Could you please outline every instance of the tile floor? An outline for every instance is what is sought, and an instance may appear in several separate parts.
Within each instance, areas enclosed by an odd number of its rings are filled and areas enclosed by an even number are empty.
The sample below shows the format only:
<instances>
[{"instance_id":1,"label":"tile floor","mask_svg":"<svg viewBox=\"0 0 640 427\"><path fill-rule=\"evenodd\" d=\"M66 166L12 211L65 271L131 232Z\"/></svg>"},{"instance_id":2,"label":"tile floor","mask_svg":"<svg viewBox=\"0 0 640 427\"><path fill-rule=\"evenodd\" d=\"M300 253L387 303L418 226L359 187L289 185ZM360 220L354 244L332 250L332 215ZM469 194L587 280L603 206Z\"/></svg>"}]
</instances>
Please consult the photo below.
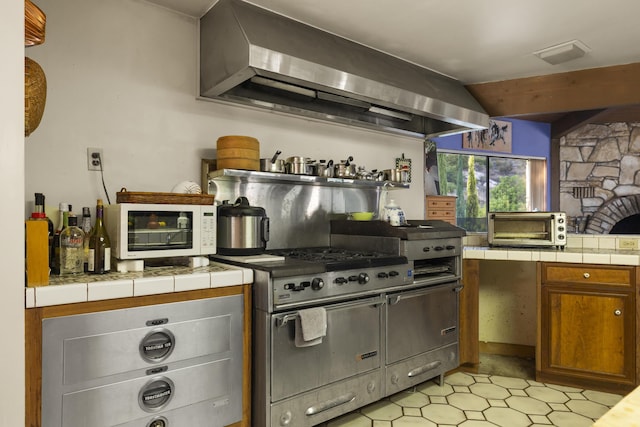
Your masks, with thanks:
<instances>
[{"instance_id":1,"label":"tile floor","mask_svg":"<svg viewBox=\"0 0 640 427\"><path fill-rule=\"evenodd\" d=\"M623 397L618 395L542 383L527 379L495 375L457 372L445 378L445 384L441 387L434 381L429 381L321 425L323 427L514 427L588 427Z\"/></svg>"}]
</instances>

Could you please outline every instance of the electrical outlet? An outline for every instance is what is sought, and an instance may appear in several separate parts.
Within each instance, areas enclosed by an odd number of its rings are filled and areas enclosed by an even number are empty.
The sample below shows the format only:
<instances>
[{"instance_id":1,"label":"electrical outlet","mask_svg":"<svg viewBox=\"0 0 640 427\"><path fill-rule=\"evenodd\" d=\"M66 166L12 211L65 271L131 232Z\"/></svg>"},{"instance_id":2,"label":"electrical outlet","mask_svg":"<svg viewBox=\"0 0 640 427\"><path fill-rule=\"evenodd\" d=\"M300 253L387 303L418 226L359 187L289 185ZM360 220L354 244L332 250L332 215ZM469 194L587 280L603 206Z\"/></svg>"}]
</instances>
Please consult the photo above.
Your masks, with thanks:
<instances>
[{"instance_id":1,"label":"electrical outlet","mask_svg":"<svg viewBox=\"0 0 640 427\"><path fill-rule=\"evenodd\" d=\"M638 240L634 238L620 238L618 242L619 248L622 249L638 249Z\"/></svg>"},{"instance_id":2,"label":"electrical outlet","mask_svg":"<svg viewBox=\"0 0 640 427\"><path fill-rule=\"evenodd\" d=\"M100 148L87 148L87 165L89 171L99 171L103 169L104 165L102 164L103 160L103 150Z\"/></svg>"}]
</instances>

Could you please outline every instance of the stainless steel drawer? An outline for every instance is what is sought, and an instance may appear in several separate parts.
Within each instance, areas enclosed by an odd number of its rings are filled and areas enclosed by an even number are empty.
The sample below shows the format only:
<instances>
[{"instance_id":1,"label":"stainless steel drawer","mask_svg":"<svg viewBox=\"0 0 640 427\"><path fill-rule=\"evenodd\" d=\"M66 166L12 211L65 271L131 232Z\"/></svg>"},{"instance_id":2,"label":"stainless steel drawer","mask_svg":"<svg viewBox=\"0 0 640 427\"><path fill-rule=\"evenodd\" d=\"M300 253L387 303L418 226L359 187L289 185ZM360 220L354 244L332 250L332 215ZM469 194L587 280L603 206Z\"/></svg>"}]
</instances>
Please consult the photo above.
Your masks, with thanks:
<instances>
[{"instance_id":1,"label":"stainless steel drawer","mask_svg":"<svg viewBox=\"0 0 640 427\"><path fill-rule=\"evenodd\" d=\"M233 415L232 423L241 419L242 405L242 381L244 299L242 295L229 296L53 318L43 319L42 386L42 427L71 427L128 425L134 420L152 420L151 414L166 416L165 411L174 411L208 400L207 413L217 407L216 412ZM151 403L151 407L141 404L140 398ZM141 390L150 383L146 396ZM180 415L179 419L188 420L190 415ZM154 378L167 378L159 382L153 384ZM169 425L204 425L179 423ZM146 426L147 421L138 425Z\"/></svg>"}]
</instances>

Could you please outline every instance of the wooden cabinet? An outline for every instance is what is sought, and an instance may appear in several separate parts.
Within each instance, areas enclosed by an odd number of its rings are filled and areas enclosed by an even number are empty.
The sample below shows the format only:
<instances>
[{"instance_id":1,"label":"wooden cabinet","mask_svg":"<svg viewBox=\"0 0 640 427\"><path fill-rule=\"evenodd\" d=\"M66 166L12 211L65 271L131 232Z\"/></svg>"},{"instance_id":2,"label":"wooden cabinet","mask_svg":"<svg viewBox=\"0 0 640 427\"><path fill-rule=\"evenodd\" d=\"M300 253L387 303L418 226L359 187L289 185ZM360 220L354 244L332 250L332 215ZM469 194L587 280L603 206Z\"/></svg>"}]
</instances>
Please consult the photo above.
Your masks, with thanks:
<instances>
[{"instance_id":1,"label":"wooden cabinet","mask_svg":"<svg viewBox=\"0 0 640 427\"><path fill-rule=\"evenodd\" d=\"M624 393L633 389L636 382L636 325L635 312L636 272L634 267L618 266L604 266L583 264L541 263L539 275L539 315L536 377L538 381L559 383L585 388Z\"/></svg>"},{"instance_id":2,"label":"wooden cabinet","mask_svg":"<svg viewBox=\"0 0 640 427\"><path fill-rule=\"evenodd\" d=\"M442 220L450 223L456 225L456 196L426 196L425 209L425 219L433 219Z\"/></svg>"}]
</instances>

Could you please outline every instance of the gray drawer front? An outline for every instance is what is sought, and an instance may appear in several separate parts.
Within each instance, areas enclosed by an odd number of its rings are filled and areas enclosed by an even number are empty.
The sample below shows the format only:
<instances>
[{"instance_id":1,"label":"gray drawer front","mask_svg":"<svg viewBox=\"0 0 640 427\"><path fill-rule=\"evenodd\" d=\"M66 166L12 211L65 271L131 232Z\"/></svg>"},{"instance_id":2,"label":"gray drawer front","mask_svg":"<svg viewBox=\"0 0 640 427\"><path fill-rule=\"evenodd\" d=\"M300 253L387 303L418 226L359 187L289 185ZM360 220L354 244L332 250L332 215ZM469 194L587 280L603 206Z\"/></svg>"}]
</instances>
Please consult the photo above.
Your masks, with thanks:
<instances>
[{"instance_id":1,"label":"gray drawer front","mask_svg":"<svg viewBox=\"0 0 640 427\"><path fill-rule=\"evenodd\" d=\"M196 402L205 401L216 402L220 405L241 402L239 397L232 400L230 394L234 391L231 385L232 376L230 359L226 359L169 372L157 377L145 377L123 382L110 384L99 387L67 393L62 397L62 427L107 427L117 425L131 420L151 418L152 414L184 407ZM154 379L166 378L172 382L171 397L167 404L154 411L143 410L139 403L139 393L144 386Z\"/></svg>"},{"instance_id":2,"label":"gray drawer front","mask_svg":"<svg viewBox=\"0 0 640 427\"><path fill-rule=\"evenodd\" d=\"M230 333L231 315L220 316L169 324L165 327L157 328L142 328L81 337L64 339L63 350L64 356L63 369L64 375L63 384L73 384L93 379L150 367L156 363L166 364L171 362L194 358L206 355L223 353L230 351ZM145 336L154 332L168 331L174 336L173 351L164 359L160 359L156 362L142 357L140 350L140 344Z\"/></svg>"},{"instance_id":3,"label":"gray drawer front","mask_svg":"<svg viewBox=\"0 0 640 427\"><path fill-rule=\"evenodd\" d=\"M42 427L126 426L133 425L146 426L154 416L171 412L171 416L180 420L189 420L194 416L189 409L207 400L207 413L225 412L239 415L232 422L241 419L242 404L244 296L240 295L229 296L53 318L43 319L42 406ZM148 411L143 410L138 402L140 389L155 377L166 377L173 383L170 402ZM145 348L141 352L140 343L146 337L150 337ZM204 425L179 422L168 426L185 425Z\"/></svg>"}]
</instances>

